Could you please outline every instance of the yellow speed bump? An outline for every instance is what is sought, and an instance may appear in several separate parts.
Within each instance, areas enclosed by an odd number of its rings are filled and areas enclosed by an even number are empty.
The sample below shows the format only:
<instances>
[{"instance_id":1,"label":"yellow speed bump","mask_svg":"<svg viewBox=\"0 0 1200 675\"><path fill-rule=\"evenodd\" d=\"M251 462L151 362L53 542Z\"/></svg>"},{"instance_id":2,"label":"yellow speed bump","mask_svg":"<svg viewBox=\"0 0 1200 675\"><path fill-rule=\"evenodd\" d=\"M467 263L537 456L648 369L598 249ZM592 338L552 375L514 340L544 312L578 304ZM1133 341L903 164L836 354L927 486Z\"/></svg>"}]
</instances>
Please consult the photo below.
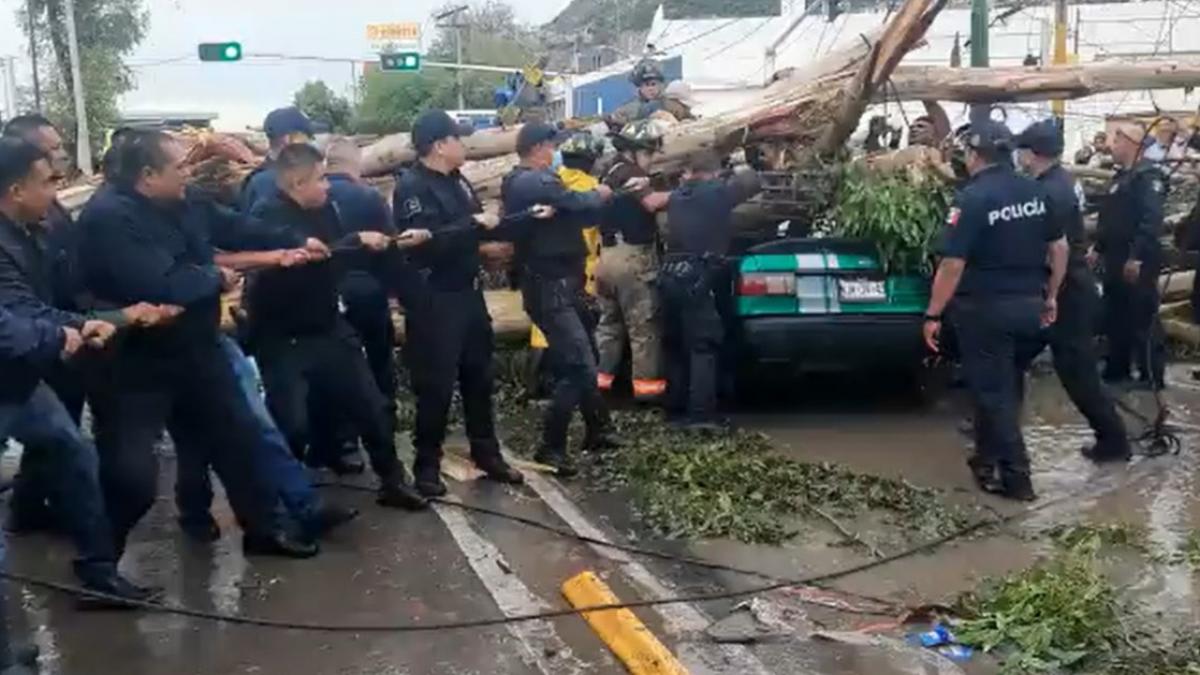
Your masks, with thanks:
<instances>
[{"instance_id":1,"label":"yellow speed bump","mask_svg":"<svg viewBox=\"0 0 1200 675\"><path fill-rule=\"evenodd\" d=\"M611 609L583 613L582 615L599 637L622 662L632 675L687 675L688 671L629 609ZM562 587L563 595L574 608L581 608L620 603L618 599L606 585L591 571L585 571L565 582Z\"/></svg>"}]
</instances>

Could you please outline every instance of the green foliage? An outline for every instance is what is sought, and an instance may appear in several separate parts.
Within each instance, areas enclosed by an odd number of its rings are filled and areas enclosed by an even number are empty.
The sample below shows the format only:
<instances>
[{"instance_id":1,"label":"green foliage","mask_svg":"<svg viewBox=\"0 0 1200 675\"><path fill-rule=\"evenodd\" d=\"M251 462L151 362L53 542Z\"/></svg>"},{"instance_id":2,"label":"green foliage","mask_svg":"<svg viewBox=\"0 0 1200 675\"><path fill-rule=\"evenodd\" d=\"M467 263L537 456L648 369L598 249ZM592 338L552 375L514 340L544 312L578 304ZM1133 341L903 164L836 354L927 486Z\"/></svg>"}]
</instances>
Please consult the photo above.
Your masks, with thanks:
<instances>
[{"instance_id":1,"label":"green foliage","mask_svg":"<svg viewBox=\"0 0 1200 675\"><path fill-rule=\"evenodd\" d=\"M348 133L352 131L352 120L353 112L349 103L345 98L336 94L322 81L308 81L294 96L294 104L314 121L326 124L333 133Z\"/></svg>"},{"instance_id":2,"label":"green foliage","mask_svg":"<svg viewBox=\"0 0 1200 675\"><path fill-rule=\"evenodd\" d=\"M776 453L764 435L744 432L710 435L692 434L670 428L656 411L613 411L613 426L624 444L620 449L585 458L586 483L599 489L630 493L638 514L653 531L667 538L731 537L749 543L777 544L796 534L790 524L796 518L812 514L812 506L848 518L872 511L883 513L900 528L928 537L946 533L967 524L968 514L949 505L940 491L914 487L906 482L855 473L833 465L796 462ZM540 413L525 404L520 385L511 380L498 387L497 406L507 448L521 454L533 454L540 438ZM505 355L500 361L500 370L515 371L502 365L509 359L520 361L521 356Z\"/></svg>"},{"instance_id":3,"label":"green foliage","mask_svg":"<svg viewBox=\"0 0 1200 675\"><path fill-rule=\"evenodd\" d=\"M1146 528L1128 523L1109 523L1107 524L1084 524L1062 525L1052 529L1047 533L1055 543L1067 549L1082 547L1098 548L1102 546L1126 548L1145 553L1150 552L1151 546Z\"/></svg>"},{"instance_id":4,"label":"green foliage","mask_svg":"<svg viewBox=\"0 0 1200 675\"><path fill-rule=\"evenodd\" d=\"M106 131L118 118L117 102L120 96L131 89L134 83L131 72L122 61L144 38L149 16L142 0L75 0L76 24L80 53L81 73L85 90L85 105L93 148L99 147ZM33 0L32 5L37 36L37 47L43 58L42 64L50 64L50 76L42 79L47 114L63 131L71 142L75 142L76 125L74 119L72 84L65 17L62 0ZM28 16L24 7L16 13L18 20L28 39Z\"/></svg>"},{"instance_id":5,"label":"green foliage","mask_svg":"<svg viewBox=\"0 0 1200 675\"><path fill-rule=\"evenodd\" d=\"M825 235L871 240L877 244L884 268L890 273L931 273L935 241L945 221L950 198L949 189L932 179L915 184L904 172L870 172L858 166L845 169L838 191L832 217L822 226Z\"/></svg>"},{"instance_id":6,"label":"green foliage","mask_svg":"<svg viewBox=\"0 0 1200 675\"><path fill-rule=\"evenodd\" d=\"M1003 657L1005 673L1050 672L1060 670L1078 671L1087 666L1089 659L1111 651L1119 634L1121 625L1115 589L1099 569L1097 561L1097 539L1091 537L1035 566L994 583L980 595L964 598L960 603L965 615L975 617L958 622L955 632L961 642L988 652L996 651Z\"/></svg>"}]
</instances>

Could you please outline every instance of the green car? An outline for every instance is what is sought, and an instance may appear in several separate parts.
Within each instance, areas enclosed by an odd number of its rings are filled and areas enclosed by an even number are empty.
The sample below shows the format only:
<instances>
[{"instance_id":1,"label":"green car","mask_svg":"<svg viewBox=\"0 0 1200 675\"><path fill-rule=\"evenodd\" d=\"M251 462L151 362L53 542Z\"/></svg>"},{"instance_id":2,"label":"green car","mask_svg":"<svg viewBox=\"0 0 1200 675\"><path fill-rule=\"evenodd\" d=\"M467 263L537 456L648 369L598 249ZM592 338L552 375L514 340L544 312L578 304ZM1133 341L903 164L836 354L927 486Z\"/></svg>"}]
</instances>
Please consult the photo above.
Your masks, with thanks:
<instances>
[{"instance_id":1,"label":"green car","mask_svg":"<svg viewBox=\"0 0 1200 675\"><path fill-rule=\"evenodd\" d=\"M744 369L757 373L842 371L864 369L922 372L926 354L922 339L922 319L929 299L930 281L925 276L885 274L875 246L868 241L828 238L783 238L751 246L741 256L734 282L734 309L737 322L737 349Z\"/></svg>"}]
</instances>

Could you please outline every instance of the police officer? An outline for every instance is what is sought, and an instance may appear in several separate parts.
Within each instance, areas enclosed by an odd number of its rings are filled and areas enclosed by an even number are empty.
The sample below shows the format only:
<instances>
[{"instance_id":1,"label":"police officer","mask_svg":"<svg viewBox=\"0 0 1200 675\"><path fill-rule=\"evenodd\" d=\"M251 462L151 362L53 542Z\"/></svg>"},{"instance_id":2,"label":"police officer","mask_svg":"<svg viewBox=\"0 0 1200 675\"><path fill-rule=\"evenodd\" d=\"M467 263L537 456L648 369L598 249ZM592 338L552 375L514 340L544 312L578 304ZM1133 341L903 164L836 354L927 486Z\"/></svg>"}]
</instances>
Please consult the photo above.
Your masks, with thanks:
<instances>
[{"instance_id":1,"label":"police officer","mask_svg":"<svg viewBox=\"0 0 1200 675\"><path fill-rule=\"evenodd\" d=\"M683 183L670 195L666 252L660 278L664 308L664 345L667 363L667 413L669 418L692 430L712 430L720 427L716 418L718 361L723 339L722 318L718 312L718 285L722 278L733 230L732 213L734 208L760 191L760 182L755 171L742 171L727 177L721 177L721 158L713 151L701 151L689 157Z\"/></svg>"},{"instance_id":2,"label":"police officer","mask_svg":"<svg viewBox=\"0 0 1200 675\"><path fill-rule=\"evenodd\" d=\"M535 459L555 467L559 475L570 476L575 470L566 447L570 420L575 408L579 407L586 423L585 450L599 450L612 446L606 432L607 413L596 383L597 366L584 316L588 311L583 289L587 251L581 231L594 221L599 210L613 195L612 189L602 184L588 192L569 191L553 169L557 131L549 125L529 122L521 130L516 144L520 163L503 181L502 196L504 211L510 219L518 219L513 236L517 257L523 266L521 279L524 306L531 319L546 335L555 376L553 397L545 419L542 445Z\"/></svg>"},{"instance_id":3,"label":"police officer","mask_svg":"<svg viewBox=\"0 0 1200 675\"><path fill-rule=\"evenodd\" d=\"M258 202L277 194L276 178L273 166L274 160L282 149L288 145L296 143L311 143L316 133L311 121L299 108L292 106L273 110L264 118L263 129L269 143L267 159L247 176L243 184L238 204L243 213L249 213Z\"/></svg>"},{"instance_id":4,"label":"police officer","mask_svg":"<svg viewBox=\"0 0 1200 675\"><path fill-rule=\"evenodd\" d=\"M601 218L601 254L596 276L601 315L596 334L599 357L598 385L602 391L610 391L624 355L624 346L627 339L632 352L633 393L636 399L651 401L660 398L666 391L666 382L661 373L661 339L659 301L655 280L658 272L658 227L655 214L666 206L670 193L651 191L648 171L654 156L662 147L661 129L652 119L631 123L612 139L619 153L616 161L604 175L602 182L620 193L603 210Z\"/></svg>"},{"instance_id":5,"label":"police officer","mask_svg":"<svg viewBox=\"0 0 1200 675\"><path fill-rule=\"evenodd\" d=\"M1114 161L1120 165L1109 192L1100 205L1095 259L1103 261L1103 275L1106 335L1109 349L1104 372L1104 381L1116 384L1130 383L1132 361L1139 365L1141 383L1156 390L1164 386L1165 350L1162 328L1158 313L1160 297L1157 283L1162 264L1161 236L1166 183L1163 174L1154 164L1140 156L1145 133L1141 126L1127 125L1117 129L1112 142L1111 150Z\"/></svg>"},{"instance_id":6,"label":"police officer","mask_svg":"<svg viewBox=\"0 0 1200 675\"><path fill-rule=\"evenodd\" d=\"M492 396L494 334L480 284L479 244L485 231L499 226L500 218L494 214L484 213L471 185L458 170L466 162L466 149L460 137L470 134L471 128L457 123L442 110L427 111L413 124L412 141L420 160L400 176L392 201L398 231L423 230L432 233L432 240L410 252L411 263L419 272L421 286L406 307L406 355L418 400L414 441L416 487L425 496L441 496L447 492L439 474L442 449L455 382L459 384L472 460L489 478L514 485L523 482L523 476L504 461L496 434Z\"/></svg>"},{"instance_id":7,"label":"police officer","mask_svg":"<svg viewBox=\"0 0 1200 675\"><path fill-rule=\"evenodd\" d=\"M99 190L89 201L79 219L83 250L87 250L82 272L87 289L100 303L120 306L141 301L181 306L184 311L169 325L127 335L106 357L107 387L94 411L106 500L119 550L123 548L129 533L156 500L158 471L154 447L168 423L173 437L187 436L175 451L206 451L207 457L194 464L212 463L243 529L245 552L292 557L312 557L317 547L277 528L273 511L278 496L272 477L265 475L253 461L257 426L219 342L220 291L234 286L235 275L214 265L212 249L186 225L196 205L184 200L187 176L182 147L161 132L137 131L118 147L112 165L114 185Z\"/></svg>"},{"instance_id":8,"label":"police officer","mask_svg":"<svg viewBox=\"0 0 1200 675\"><path fill-rule=\"evenodd\" d=\"M309 144L292 144L279 151L275 164L278 194L258 203L253 212L268 225L290 229L301 240L316 239L339 254L336 259L310 262L302 266L262 270L249 290L250 338L261 365L268 406L293 450L306 447L310 430L308 416L309 391L316 391L322 400L336 402L338 412L350 420L362 438L380 483L376 502L387 507L417 510L428 504L406 484L403 469L398 460L389 410L371 375L356 334L339 313L337 287L342 265L355 264L345 257L385 252L391 245L391 238L377 231L352 231L345 227L329 197L322 154Z\"/></svg>"},{"instance_id":9,"label":"police officer","mask_svg":"<svg viewBox=\"0 0 1200 675\"><path fill-rule=\"evenodd\" d=\"M1024 373L1040 347L1040 330L1056 319L1058 290L1065 274L1068 248L1059 220L1049 214L1043 191L1034 181L1015 175L1007 160L1011 152L1011 135L1006 127L989 119L973 125L965 136L965 164L971 178L955 197L942 238L942 258L934 279L923 331L928 348L938 352L943 314L953 298L952 316L968 385L974 402L976 454L970 461L977 483L986 491L1019 500L1034 500L1029 464L1019 423ZM1045 269L1049 250L1050 276Z\"/></svg>"},{"instance_id":10,"label":"police officer","mask_svg":"<svg viewBox=\"0 0 1200 675\"><path fill-rule=\"evenodd\" d=\"M1058 297L1058 316L1048 333L1055 369L1071 400L1088 421L1096 436L1096 444L1084 449L1085 455L1097 461L1128 459L1131 451L1125 427L1111 400L1103 390L1099 375L1097 357L1094 350L1094 332L1099 305L1095 279L1086 262L1087 242L1081 209L1082 187L1061 164L1063 141L1059 126L1052 119L1031 124L1017 137L1018 159L1026 172L1035 177L1044 189L1048 210L1060 223L1070 245L1067 273Z\"/></svg>"}]
</instances>

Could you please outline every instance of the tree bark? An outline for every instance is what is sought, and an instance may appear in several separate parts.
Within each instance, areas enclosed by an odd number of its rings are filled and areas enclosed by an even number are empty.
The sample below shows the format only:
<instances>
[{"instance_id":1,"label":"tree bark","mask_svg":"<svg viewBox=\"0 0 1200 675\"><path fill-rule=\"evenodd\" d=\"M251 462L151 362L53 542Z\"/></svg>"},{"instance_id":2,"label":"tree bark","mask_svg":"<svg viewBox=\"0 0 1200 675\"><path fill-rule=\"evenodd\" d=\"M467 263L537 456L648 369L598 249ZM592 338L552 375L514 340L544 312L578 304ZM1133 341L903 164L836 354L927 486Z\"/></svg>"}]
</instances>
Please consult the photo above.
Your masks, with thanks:
<instances>
[{"instance_id":1,"label":"tree bark","mask_svg":"<svg viewBox=\"0 0 1200 675\"><path fill-rule=\"evenodd\" d=\"M378 175L395 170L398 166L415 160L417 155L408 133L388 135L364 149L362 165L364 175ZM506 129L492 129L484 130L462 139L467 151L467 160L481 160L504 155L515 151L517 135L521 126L517 126Z\"/></svg>"},{"instance_id":2,"label":"tree bark","mask_svg":"<svg viewBox=\"0 0 1200 675\"><path fill-rule=\"evenodd\" d=\"M902 66L897 68L890 78L895 90L876 91L876 101L898 97L904 100L936 100L972 103L1037 101L1077 98L1114 91L1179 88L1200 85L1200 59L1150 61L1135 63L1097 62L1079 65L1063 66L984 68L961 68Z\"/></svg>"}]
</instances>

